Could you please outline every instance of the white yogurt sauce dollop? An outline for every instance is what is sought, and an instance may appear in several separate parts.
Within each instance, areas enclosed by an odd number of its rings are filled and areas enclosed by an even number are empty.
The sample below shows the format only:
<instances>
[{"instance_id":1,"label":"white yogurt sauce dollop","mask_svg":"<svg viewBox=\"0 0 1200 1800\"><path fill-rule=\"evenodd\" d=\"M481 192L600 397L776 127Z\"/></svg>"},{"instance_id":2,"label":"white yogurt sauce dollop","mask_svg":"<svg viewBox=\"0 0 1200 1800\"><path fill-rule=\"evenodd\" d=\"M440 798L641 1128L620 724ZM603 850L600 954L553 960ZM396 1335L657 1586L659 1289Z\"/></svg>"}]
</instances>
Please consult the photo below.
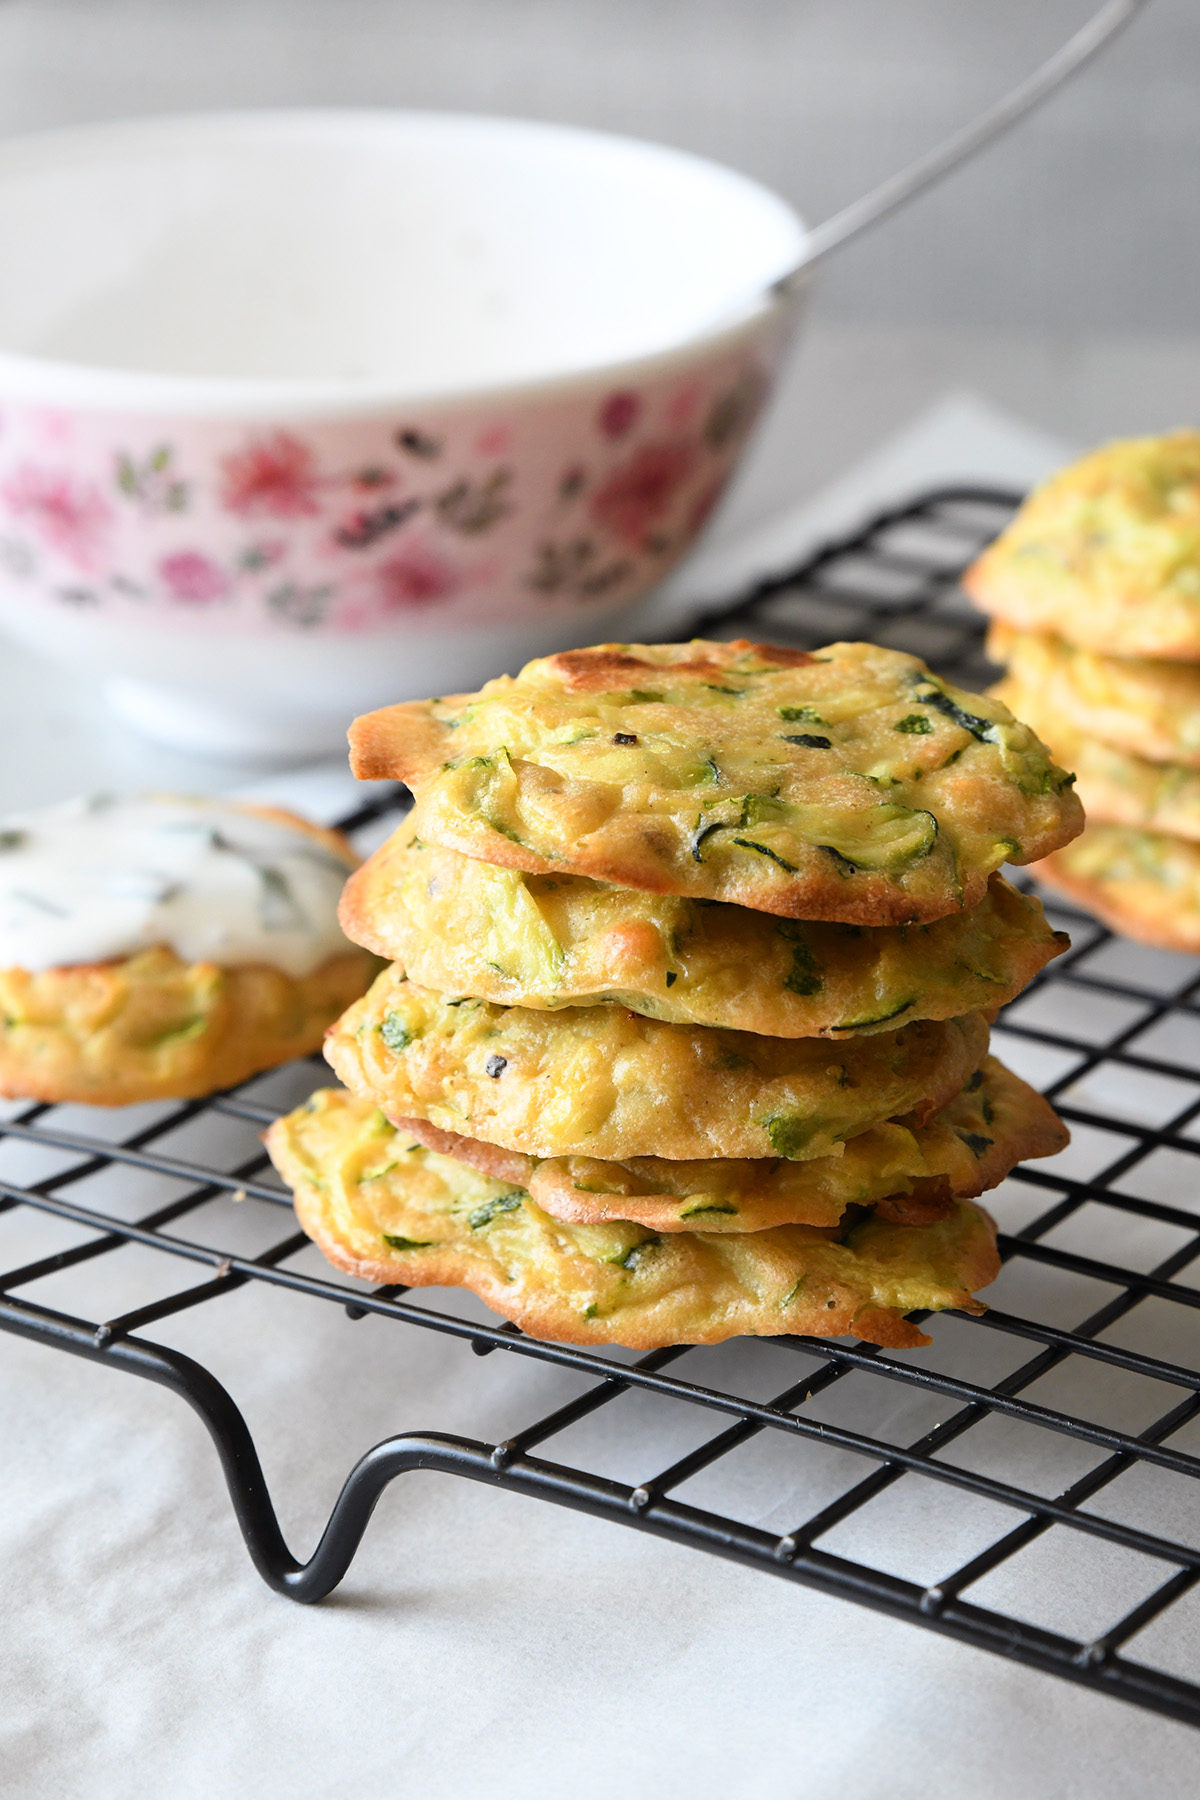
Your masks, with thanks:
<instances>
[{"instance_id":1,"label":"white yogurt sauce dollop","mask_svg":"<svg viewBox=\"0 0 1200 1800\"><path fill-rule=\"evenodd\" d=\"M211 799L98 796L0 818L0 966L33 970L119 958L162 943L187 962L212 961L224 966L264 962L299 978L350 947L337 924L337 902L349 870L327 847L294 828Z\"/></svg>"}]
</instances>

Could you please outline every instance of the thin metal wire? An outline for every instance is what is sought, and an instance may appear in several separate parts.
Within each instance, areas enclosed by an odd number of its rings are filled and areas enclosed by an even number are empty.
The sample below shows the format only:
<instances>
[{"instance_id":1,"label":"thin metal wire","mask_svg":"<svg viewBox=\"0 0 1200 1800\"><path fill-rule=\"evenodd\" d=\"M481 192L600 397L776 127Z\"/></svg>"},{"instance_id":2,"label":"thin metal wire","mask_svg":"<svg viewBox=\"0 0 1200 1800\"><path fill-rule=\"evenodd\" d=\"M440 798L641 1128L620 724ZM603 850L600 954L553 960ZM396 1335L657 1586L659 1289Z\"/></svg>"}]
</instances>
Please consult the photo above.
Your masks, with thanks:
<instances>
[{"instance_id":1,"label":"thin metal wire","mask_svg":"<svg viewBox=\"0 0 1200 1800\"><path fill-rule=\"evenodd\" d=\"M1157 1199L1135 1191L1161 1152L1188 1168L1200 1154L1200 1072L1151 1032L1200 1027L1200 976L1187 958L1140 965L1078 908L1056 906L1077 942L1000 1021L1007 1047L1055 1059L1047 1090L1070 1121L1108 1145L1091 1174L1061 1167L1020 1169L1011 1184L1033 1215L1000 1239L1007 1272L1060 1283L1074 1322L1005 1300L979 1319L952 1313L930 1323L934 1348L908 1358L859 1343L780 1337L766 1347L801 1359L801 1371L766 1400L749 1399L709 1351L677 1347L637 1359L544 1342L393 1285L372 1290L295 1265L306 1243L260 1150L222 1166L176 1147L183 1127L191 1149L206 1128L260 1128L275 1115L256 1087L160 1110L150 1122L110 1138L41 1103L0 1122L0 1148L51 1157L52 1171L26 1182L0 1175L0 1264L6 1220L39 1216L83 1236L0 1269L0 1327L170 1387L196 1409L212 1435L252 1560L271 1587L300 1601L320 1600L346 1573L382 1488L405 1471L433 1468L548 1499L813 1586L1191 1723L1200 1723L1200 1684L1127 1654L1131 1644L1200 1582L1200 1535L1165 1534L1129 1503L1102 1511L1096 1502L1133 1471L1184 1484L1195 1505L1200 1458L1180 1436L1200 1415L1200 1362L1177 1333L1130 1339L1147 1303L1188 1326L1200 1302L1187 1273L1200 1256L1200 1215L1186 1186ZM583 1391L492 1443L433 1432L403 1433L371 1448L349 1475L315 1554L302 1566L284 1543L249 1431L231 1397L202 1365L140 1335L142 1329L252 1284L280 1288L341 1308L346 1318L440 1334L449 1356L500 1351L585 1379ZM768 637L804 645L856 635L924 650L936 634L938 667L964 682L987 680L979 625L955 591L960 568L1009 516L1016 495L961 486L887 512L850 538L695 622L700 633ZM1145 1558L1144 1590L1092 1637L1073 1636L970 1598L1050 1532L1069 1532L1084 1552ZM825 1542L906 1481L1004 1509L993 1540L965 1557L946 1549L945 1572L934 1582L908 1580L831 1550ZM779 1532L688 1501L767 1439L786 1443L807 1469L833 1452L857 1467L840 1491ZM642 1408L684 1407L701 1430L664 1462L656 1429L624 1427L626 1444L646 1457L643 1478L623 1483L533 1452L636 1396ZM1030 1487L1015 1456L976 1464L960 1451L985 1427L1017 1429L1085 1458L1056 1493ZM182 1222L233 1196L276 1231L255 1255L207 1242ZM103 1276L130 1246L153 1252L159 1278L136 1303L106 1317ZM940 1416L885 1436L843 1403L865 1384ZM89 1182L104 1173L168 1184L145 1209L121 1214L93 1202ZM1156 1119L1111 1109L1087 1084L1103 1078L1162 1084ZM70 1273L95 1284L94 1317L57 1312L26 1291ZM1166 1234L1135 1268L1112 1251L1111 1231L1125 1224ZM367 801L344 825L373 830L402 808L402 791ZM1147 1400L1136 1424L1108 1408L1112 1381L1136 1382ZM1113 1028L1094 1032L1074 1002L1115 1007ZM316 1086L324 1066L312 1058L305 1072ZM190 1266L200 1278L173 1285Z\"/></svg>"}]
</instances>

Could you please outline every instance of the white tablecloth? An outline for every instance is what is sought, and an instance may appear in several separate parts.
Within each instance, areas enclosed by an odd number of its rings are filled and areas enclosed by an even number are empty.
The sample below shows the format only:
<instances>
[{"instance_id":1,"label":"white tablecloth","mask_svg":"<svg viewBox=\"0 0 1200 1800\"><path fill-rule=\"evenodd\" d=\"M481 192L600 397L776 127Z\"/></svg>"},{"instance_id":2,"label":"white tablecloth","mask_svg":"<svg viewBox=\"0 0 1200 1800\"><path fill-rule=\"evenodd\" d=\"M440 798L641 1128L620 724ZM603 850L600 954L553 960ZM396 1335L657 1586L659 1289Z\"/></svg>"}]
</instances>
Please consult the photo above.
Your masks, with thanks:
<instances>
[{"instance_id":1,"label":"white tablecloth","mask_svg":"<svg viewBox=\"0 0 1200 1800\"><path fill-rule=\"evenodd\" d=\"M803 1588L529 1499L437 1475L407 1474L386 1493L344 1587L319 1607L301 1608L268 1592L245 1557L210 1441L177 1397L125 1376L0 1334L0 1790L22 1800L321 1796L351 1793L517 1796L829 1796L831 1800L899 1800L958 1790L988 1800L1120 1800L1135 1793L1182 1800L1200 1788L1200 1735L1174 1724ZM207 1362L232 1391L254 1431L289 1542L306 1555L352 1462L372 1443L396 1431L430 1428L497 1437L578 1393L580 1380L502 1353L477 1360L466 1346L287 1294L247 1288L146 1332ZM146 780L136 747L72 702L68 685L13 657L5 800L51 797L105 764L110 779ZM1014 1517L908 1479L830 1546L920 1580L936 1578L930 1544L969 1555ZM856 505L899 497L955 444L951 474L1025 479L1053 460L1051 449L963 407L938 414L849 491ZM1068 1631L1105 1619L1134 1580L1128 1560L1050 1537L1026 1567L1023 1588L995 1587L987 1604L1025 1606ZM633 1481L696 1441L695 1414L627 1396L544 1452ZM693 1497L781 1531L845 1478L794 1446L759 1441L743 1473L716 1471ZM851 1409L870 1430L907 1435L941 1415L897 1386L864 1380ZM782 1387L796 1368L784 1350L749 1343L718 1353L756 1395ZM70 1228L8 1213L0 1218L3 1263L77 1240ZM339 810L345 777L331 768L260 785L329 815ZM1200 1605L1188 1601L1172 1615L1171 1666L1200 1668ZM89 1308L96 1263L29 1291L50 1306ZM810 507L769 545L771 558L845 514L847 488L825 513ZM203 784L206 772L154 756L153 780ZM41 1173L36 1156L0 1145L0 1172ZM133 1302L153 1253L121 1251ZM727 574L755 551L728 543L710 554ZM1194 1518L1157 1523L1194 1539ZM63 727L51 740L44 707ZM101 1182L95 1204L117 1200Z\"/></svg>"}]
</instances>

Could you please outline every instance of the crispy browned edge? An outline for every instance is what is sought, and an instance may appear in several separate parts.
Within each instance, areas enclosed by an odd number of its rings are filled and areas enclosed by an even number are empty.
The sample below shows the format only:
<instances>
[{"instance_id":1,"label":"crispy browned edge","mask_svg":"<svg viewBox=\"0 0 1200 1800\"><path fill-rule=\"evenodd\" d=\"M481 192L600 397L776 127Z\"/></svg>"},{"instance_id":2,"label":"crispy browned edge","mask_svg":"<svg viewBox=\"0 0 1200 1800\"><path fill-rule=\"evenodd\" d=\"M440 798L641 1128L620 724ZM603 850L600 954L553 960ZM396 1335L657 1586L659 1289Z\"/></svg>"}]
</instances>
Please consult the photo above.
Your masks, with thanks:
<instances>
[{"instance_id":1,"label":"crispy browned edge","mask_svg":"<svg viewBox=\"0 0 1200 1800\"><path fill-rule=\"evenodd\" d=\"M629 677L633 680L651 670L702 676L727 672L731 658L695 655L675 659L667 664L650 663L629 654L624 645L606 644L558 652L544 660L562 679L569 692L607 692L623 684L622 678ZM751 653L782 667L807 666L816 660L810 652L740 638L728 642L723 648L736 654Z\"/></svg>"},{"instance_id":2,"label":"crispy browned edge","mask_svg":"<svg viewBox=\"0 0 1200 1800\"><path fill-rule=\"evenodd\" d=\"M486 1142L439 1130L426 1121L400 1118L391 1121L398 1132L407 1134L429 1149L451 1156L493 1179L510 1182L530 1190L538 1160ZM591 1224L624 1220L649 1224L653 1229L693 1230L673 1216L664 1223L659 1213L679 1201L676 1196L612 1196L612 1205L572 1203L567 1198L538 1194L533 1196L544 1211L567 1222ZM918 1180L910 1194L888 1197L872 1204L875 1211L897 1223L916 1225L935 1222L949 1214L958 1196L952 1193L944 1176ZM975 1192L996 1184L985 1181ZM780 1220L780 1224L805 1222ZM638 1217L649 1212L653 1218ZM621 1211L622 1202L629 1210Z\"/></svg>"},{"instance_id":3,"label":"crispy browned edge","mask_svg":"<svg viewBox=\"0 0 1200 1800\"><path fill-rule=\"evenodd\" d=\"M429 701L405 702L361 715L352 722L349 733L351 772L359 779L406 779L423 765L427 751L441 748L441 728L427 713ZM542 660L559 675L569 693L605 692L632 685L632 681L650 671L661 675L665 669L688 675L722 674L727 668L727 660L701 656L679 659L667 665L649 663L628 653L624 645L613 643L559 652ZM754 652L785 667L806 666L816 659L808 652L739 639L727 645L734 653ZM453 707L466 704L477 696L463 693L444 697L443 703Z\"/></svg>"},{"instance_id":4,"label":"crispy browned edge","mask_svg":"<svg viewBox=\"0 0 1200 1800\"><path fill-rule=\"evenodd\" d=\"M586 857L551 858L512 841L480 820L466 819L458 830L439 830L438 843L469 858L534 875L570 874L615 886L662 895L693 894L780 917L879 926L923 923L976 906L985 894L990 872L972 871L960 878L960 899L953 904L896 890L886 875L859 870L852 895L843 877L817 868L804 879L794 878L785 891L776 891L760 876L749 893L736 872L726 873L710 891L682 886L667 868L642 858L626 860L610 851L604 855L593 847ZM1078 834L1078 826L1052 836L1058 844ZM347 909L346 921L354 921L357 914ZM419 803L413 822L420 827ZM1041 855L1041 839L1034 846Z\"/></svg>"},{"instance_id":5,"label":"crispy browned edge","mask_svg":"<svg viewBox=\"0 0 1200 1800\"><path fill-rule=\"evenodd\" d=\"M400 960L389 946L390 936L386 929L387 920L381 929L375 917L379 909L374 903L374 883L381 869L386 869L396 857L395 839L398 833L394 833L351 874L343 890L338 911L341 928L352 941L389 960ZM406 822L398 830L405 830Z\"/></svg>"},{"instance_id":6,"label":"crispy browned edge","mask_svg":"<svg viewBox=\"0 0 1200 1800\"><path fill-rule=\"evenodd\" d=\"M428 1121L413 1118L389 1116L389 1121L397 1132L407 1134L428 1149L464 1162L490 1178L515 1184L527 1189L538 1159L523 1152L508 1150L500 1146L440 1129Z\"/></svg>"}]
</instances>

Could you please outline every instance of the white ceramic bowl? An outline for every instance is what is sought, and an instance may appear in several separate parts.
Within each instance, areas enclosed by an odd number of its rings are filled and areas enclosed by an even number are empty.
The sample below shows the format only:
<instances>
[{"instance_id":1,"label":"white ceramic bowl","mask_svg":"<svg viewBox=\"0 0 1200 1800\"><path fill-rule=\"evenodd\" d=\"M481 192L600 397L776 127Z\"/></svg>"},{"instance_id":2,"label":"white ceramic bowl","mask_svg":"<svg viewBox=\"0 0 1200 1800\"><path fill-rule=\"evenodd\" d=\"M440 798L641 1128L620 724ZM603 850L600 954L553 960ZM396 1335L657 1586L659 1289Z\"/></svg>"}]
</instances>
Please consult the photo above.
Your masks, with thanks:
<instances>
[{"instance_id":1,"label":"white ceramic bowl","mask_svg":"<svg viewBox=\"0 0 1200 1800\"><path fill-rule=\"evenodd\" d=\"M318 110L151 119L48 134L0 145L0 626L29 645L97 669L117 710L156 739L217 754L307 754L338 744L354 712L409 695L465 687L547 649L597 639L682 556L718 496L773 379L794 311L769 286L798 260L805 230L791 208L767 190L727 169L660 146L562 127L464 115Z\"/></svg>"}]
</instances>

